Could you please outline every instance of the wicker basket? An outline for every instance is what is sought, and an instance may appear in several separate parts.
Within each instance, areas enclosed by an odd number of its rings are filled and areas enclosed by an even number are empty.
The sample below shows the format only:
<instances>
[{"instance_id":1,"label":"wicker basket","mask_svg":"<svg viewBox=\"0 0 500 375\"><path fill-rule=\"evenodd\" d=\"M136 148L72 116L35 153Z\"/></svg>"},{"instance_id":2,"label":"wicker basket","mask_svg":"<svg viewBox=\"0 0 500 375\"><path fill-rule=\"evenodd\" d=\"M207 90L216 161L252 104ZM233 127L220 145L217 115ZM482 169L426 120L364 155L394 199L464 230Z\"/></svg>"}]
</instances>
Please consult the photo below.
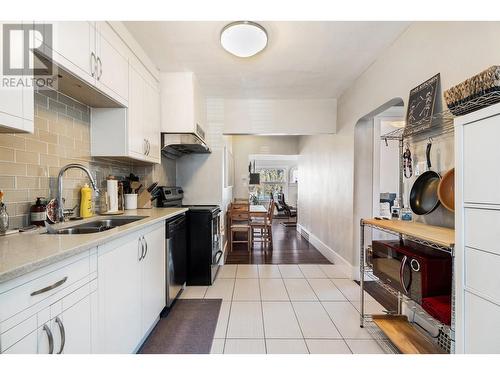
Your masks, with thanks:
<instances>
[{"instance_id":1,"label":"wicker basket","mask_svg":"<svg viewBox=\"0 0 500 375\"><path fill-rule=\"evenodd\" d=\"M444 97L447 105L451 112L457 116L472 112L496 103L500 102L500 66L493 66L480 73L449 89L444 92Z\"/></svg>"}]
</instances>

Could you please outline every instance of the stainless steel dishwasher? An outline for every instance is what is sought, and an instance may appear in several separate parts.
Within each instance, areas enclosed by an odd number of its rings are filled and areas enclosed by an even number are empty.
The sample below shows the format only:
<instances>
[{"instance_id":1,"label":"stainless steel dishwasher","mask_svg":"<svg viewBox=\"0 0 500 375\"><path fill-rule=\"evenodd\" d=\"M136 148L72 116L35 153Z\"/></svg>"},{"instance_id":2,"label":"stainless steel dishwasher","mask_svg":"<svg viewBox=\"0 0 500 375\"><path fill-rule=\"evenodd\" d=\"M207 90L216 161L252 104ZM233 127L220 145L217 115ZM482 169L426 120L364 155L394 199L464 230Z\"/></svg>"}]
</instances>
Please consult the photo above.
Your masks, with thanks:
<instances>
[{"instance_id":1,"label":"stainless steel dishwasher","mask_svg":"<svg viewBox=\"0 0 500 375\"><path fill-rule=\"evenodd\" d=\"M170 307L181 291L184 287L186 282L187 266L187 233L186 218L185 214L183 214L166 221L166 281L167 283L166 288L167 296L166 294L167 307Z\"/></svg>"}]
</instances>

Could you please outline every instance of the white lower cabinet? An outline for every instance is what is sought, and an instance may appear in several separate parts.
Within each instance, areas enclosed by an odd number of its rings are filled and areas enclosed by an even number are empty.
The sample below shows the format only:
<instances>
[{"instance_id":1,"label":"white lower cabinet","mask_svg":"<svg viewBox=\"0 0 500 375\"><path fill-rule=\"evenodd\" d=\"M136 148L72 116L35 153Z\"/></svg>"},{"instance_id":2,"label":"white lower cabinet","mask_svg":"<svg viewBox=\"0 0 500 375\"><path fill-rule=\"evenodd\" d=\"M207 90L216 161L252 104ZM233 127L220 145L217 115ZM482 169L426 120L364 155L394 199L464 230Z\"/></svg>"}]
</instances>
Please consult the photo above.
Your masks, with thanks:
<instances>
[{"instance_id":1,"label":"white lower cabinet","mask_svg":"<svg viewBox=\"0 0 500 375\"><path fill-rule=\"evenodd\" d=\"M38 354L38 331L33 331L10 347L1 353L3 354Z\"/></svg>"},{"instance_id":2,"label":"white lower cabinet","mask_svg":"<svg viewBox=\"0 0 500 375\"><path fill-rule=\"evenodd\" d=\"M142 332L147 332L155 321L166 304L166 272L165 268L166 264L165 253L165 229L163 224L162 227L145 234L144 238L147 249L146 255L142 261L142 297L141 301L142 311Z\"/></svg>"},{"instance_id":3,"label":"white lower cabinet","mask_svg":"<svg viewBox=\"0 0 500 375\"><path fill-rule=\"evenodd\" d=\"M132 353L140 338L141 310L140 302L141 292L141 273L140 262L141 246L138 234L133 234L99 247L98 266L99 320L99 353Z\"/></svg>"},{"instance_id":4,"label":"white lower cabinet","mask_svg":"<svg viewBox=\"0 0 500 375\"><path fill-rule=\"evenodd\" d=\"M154 324L165 304L165 232L164 221L148 229L134 233L99 247L98 252L98 270L99 316L98 320L99 332L99 340L98 351L102 353L131 353L137 350L145 336Z\"/></svg>"},{"instance_id":5,"label":"white lower cabinet","mask_svg":"<svg viewBox=\"0 0 500 375\"><path fill-rule=\"evenodd\" d=\"M0 353L46 354L131 353L137 350L154 325L166 303L165 242L165 222L161 221L145 229L140 230L73 257L0 285Z\"/></svg>"},{"instance_id":6,"label":"white lower cabinet","mask_svg":"<svg viewBox=\"0 0 500 375\"><path fill-rule=\"evenodd\" d=\"M31 275L26 275L0 286L0 301L0 305L11 304L9 311L0 322L0 348L2 353L45 354L67 354L92 353L96 347L93 332L96 328L95 323L95 300L92 302L97 286L95 269L97 265L97 251L94 249L85 253L35 272ZM13 301L17 301L18 305L13 310L12 305Z\"/></svg>"}]
</instances>

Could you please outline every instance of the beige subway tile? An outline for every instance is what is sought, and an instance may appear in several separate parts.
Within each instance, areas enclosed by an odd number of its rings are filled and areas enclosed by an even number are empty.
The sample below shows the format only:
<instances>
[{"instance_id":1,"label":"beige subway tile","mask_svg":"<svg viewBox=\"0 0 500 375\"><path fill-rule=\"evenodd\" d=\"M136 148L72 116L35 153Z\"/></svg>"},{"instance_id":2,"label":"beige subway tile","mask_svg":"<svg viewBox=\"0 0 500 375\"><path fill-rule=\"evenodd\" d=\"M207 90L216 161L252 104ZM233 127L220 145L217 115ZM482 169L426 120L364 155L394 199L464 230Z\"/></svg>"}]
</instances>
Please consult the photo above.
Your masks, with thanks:
<instances>
[{"instance_id":1,"label":"beige subway tile","mask_svg":"<svg viewBox=\"0 0 500 375\"><path fill-rule=\"evenodd\" d=\"M27 169L25 164L20 164L8 162L0 162L0 175L5 176L26 176Z\"/></svg>"},{"instance_id":2,"label":"beige subway tile","mask_svg":"<svg viewBox=\"0 0 500 375\"><path fill-rule=\"evenodd\" d=\"M28 196L28 190L26 189L21 189L11 190L7 189L5 190L4 191L4 198L3 198L6 203L19 202L27 202L29 201Z\"/></svg>"},{"instance_id":3,"label":"beige subway tile","mask_svg":"<svg viewBox=\"0 0 500 375\"><path fill-rule=\"evenodd\" d=\"M66 133L66 128L65 124L60 123L56 121L49 121L48 125L49 127L48 131L51 133L61 135L65 135Z\"/></svg>"},{"instance_id":4,"label":"beige subway tile","mask_svg":"<svg viewBox=\"0 0 500 375\"><path fill-rule=\"evenodd\" d=\"M71 148L75 147L75 142L74 138L69 137L60 135L59 136L58 144L67 147L71 147Z\"/></svg>"},{"instance_id":5,"label":"beige subway tile","mask_svg":"<svg viewBox=\"0 0 500 375\"><path fill-rule=\"evenodd\" d=\"M29 214L32 203L30 202L25 202L21 203L18 203L14 204L15 208L15 215L19 215L20 216Z\"/></svg>"},{"instance_id":6,"label":"beige subway tile","mask_svg":"<svg viewBox=\"0 0 500 375\"><path fill-rule=\"evenodd\" d=\"M24 189L28 188L29 189L39 188L39 178L37 177L27 177L20 176L16 177L16 188Z\"/></svg>"},{"instance_id":7,"label":"beige subway tile","mask_svg":"<svg viewBox=\"0 0 500 375\"><path fill-rule=\"evenodd\" d=\"M11 176L5 177L7 176L0 176L0 189L4 189L15 188L15 177Z\"/></svg>"},{"instance_id":8,"label":"beige subway tile","mask_svg":"<svg viewBox=\"0 0 500 375\"><path fill-rule=\"evenodd\" d=\"M73 118L60 113L58 113L58 123L64 127L67 132L68 128L72 129L73 127Z\"/></svg>"},{"instance_id":9,"label":"beige subway tile","mask_svg":"<svg viewBox=\"0 0 500 375\"><path fill-rule=\"evenodd\" d=\"M48 177L39 177L39 187L43 189L48 189L50 186L50 178Z\"/></svg>"},{"instance_id":10,"label":"beige subway tile","mask_svg":"<svg viewBox=\"0 0 500 375\"><path fill-rule=\"evenodd\" d=\"M57 177L59 173L60 169L59 167L48 167L49 177Z\"/></svg>"},{"instance_id":11,"label":"beige subway tile","mask_svg":"<svg viewBox=\"0 0 500 375\"><path fill-rule=\"evenodd\" d=\"M28 164L27 167L27 176L47 176L48 174L48 170L47 166L39 165Z\"/></svg>"},{"instance_id":12,"label":"beige subway tile","mask_svg":"<svg viewBox=\"0 0 500 375\"><path fill-rule=\"evenodd\" d=\"M34 121L35 129L41 130L48 131L49 127L48 126L48 119L36 116L35 115Z\"/></svg>"},{"instance_id":13,"label":"beige subway tile","mask_svg":"<svg viewBox=\"0 0 500 375\"><path fill-rule=\"evenodd\" d=\"M53 155L41 154L40 157L40 164L44 166L54 167L58 167L59 165L59 157Z\"/></svg>"},{"instance_id":14,"label":"beige subway tile","mask_svg":"<svg viewBox=\"0 0 500 375\"><path fill-rule=\"evenodd\" d=\"M0 160L3 161L14 161L14 150L12 149L1 147L0 148Z\"/></svg>"},{"instance_id":15,"label":"beige subway tile","mask_svg":"<svg viewBox=\"0 0 500 375\"><path fill-rule=\"evenodd\" d=\"M52 144L57 144L58 142L58 135L54 133L52 133L48 131L42 130L40 129L38 132L38 139L41 141L49 143L49 145Z\"/></svg>"},{"instance_id":16,"label":"beige subway tile","mask_svg":"<svg viewBox=\"0 0 500 375\"><path fill-rule=\"evenodd\" d=\"M7 147L5 148L10 148L24 150L26 146L26 141L24 138L9 134L0 134L0 146Z\"/></svg>"},{"instance_id":17,"label":"beige subway tile","mask_svg":"<svg viewBox=\"0 0 500 375\"><path fill-rule=\"evenodd\" d=\"M34 152L16 150L15 157L16 155L16 161L17 163L21 163L38 164L40 159L39 158L39 154Z\"/></svg>"},{"instance_id":18,"label":"beige subway tile","mask_svg":"<svg viewBox=\"0 0 500 375\"><path fill-rule=\"evenodd\" d=\"M66 153L65 148L59 145L49 143L48 146L48 154L53 156L66 157Z\"/></svg>"},{"instance_id":19,"label":"beige subway tile","mask_svg":"<svg viewBox=\"0 0 500 375\"><path fill-rule=\"evenodd\" d=\"M26 142L26 150L33 152L36 152L46 154L48 149L47 144L46 142L42 142L40 141L27 139Z\"/></svg>"},{"instance_id":20,"label":"beige subway tile","mask_svg":"<svg viewBox=\"0 0 500 375\"><path fill-rule=\"evenodd\" d=\"M29 217L28 215L25 215L21 216L10 216L9 221L9 227L12 228L19 228L28 225L29 221Z\"/></svg>"},{"instance_id":21,"label":"beige subway tile","mask_svg":"<svg viewBox=\"0 0 500 375\"><path fill-rule=\"evenodd\" d=\"M50 192L49 189L30 189L28 193L28 197L30 201L35 202L36 200L36 198L41 197L47 198L50 196Z\"/></svg>"},{"instance_id":22,"label":"beige subway tile","mask_svg":"<svg viewBox=\"0 0 500 375\"><path fill-rule=\"evenodd\" d=\"M49 110L49 109L41 107L42 106L37 106L37 116L50 121L57 121L57 113Z\"/></svg>"}]
</instances>

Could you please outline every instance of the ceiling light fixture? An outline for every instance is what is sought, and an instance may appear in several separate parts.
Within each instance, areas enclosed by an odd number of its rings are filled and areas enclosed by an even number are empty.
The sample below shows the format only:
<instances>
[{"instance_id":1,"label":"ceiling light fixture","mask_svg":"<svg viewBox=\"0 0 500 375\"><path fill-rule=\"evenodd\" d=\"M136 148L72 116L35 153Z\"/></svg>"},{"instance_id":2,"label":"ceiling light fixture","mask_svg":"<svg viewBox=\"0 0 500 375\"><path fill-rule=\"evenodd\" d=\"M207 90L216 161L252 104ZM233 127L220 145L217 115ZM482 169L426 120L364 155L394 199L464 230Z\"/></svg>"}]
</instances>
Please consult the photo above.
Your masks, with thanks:
<instances>
[{"instance_id":1,"label":"ceiling light fixture","mask_svg":"<svg viewBox=\"0 0 500 375\"><path fill-rule=\"evenodd\" d=\"M225 50L234 55L240 57L250 57L262 51L267 46L268 38L266 30L262 26L257 23L249 21L237 21L227 25L222 29L220 37L220 43Z\"/></svg>"}]
</instances>

